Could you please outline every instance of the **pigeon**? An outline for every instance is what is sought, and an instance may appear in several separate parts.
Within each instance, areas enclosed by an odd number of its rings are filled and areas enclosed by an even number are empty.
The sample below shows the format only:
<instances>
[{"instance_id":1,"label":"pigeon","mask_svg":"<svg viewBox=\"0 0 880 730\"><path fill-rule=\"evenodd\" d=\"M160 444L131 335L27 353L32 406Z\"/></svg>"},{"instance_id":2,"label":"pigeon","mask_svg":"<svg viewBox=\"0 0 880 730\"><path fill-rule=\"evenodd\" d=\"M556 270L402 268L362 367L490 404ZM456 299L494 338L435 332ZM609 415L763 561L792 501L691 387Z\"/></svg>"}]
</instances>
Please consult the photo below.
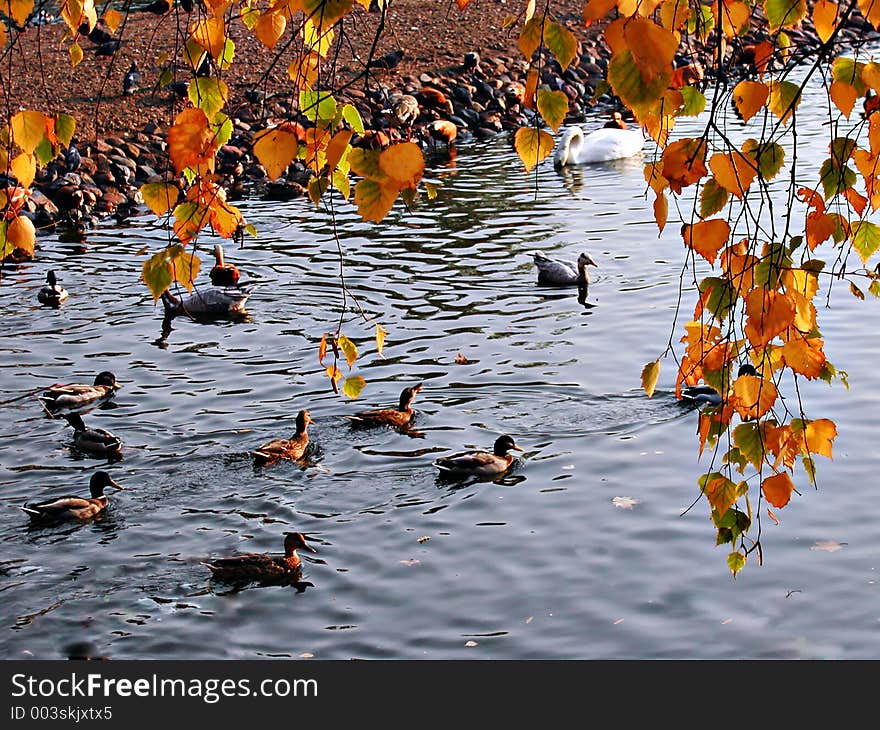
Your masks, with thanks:
<instances>
[{"instance_id":1,"label":"pigeon","mask_svg":"<svg viewBox=\"0 0 880 730\"><path fill-rule=\"evenodd\" d=\"M138 89L141 78L142 78L141 73L135 61L132 61L131 65L123 77L122 88L122 92L123 96L132 96Z\"/></svg>"},{"instance_id":2,"label":"pigeon","mask_svg":"<svg viewBox=\"0 0 880 730\"><path fill-rule=\"evenodd\" d=\"M70 144L65 154L65 164L68 170L72 172L77 170L80 166L81 162L81 155L76 146Z\"/></svg>"},{"instance_id":3,"label":"pigeon","mask_svg":"<svg viewBox=\"0 0 880 730\"><path fill-rule=\"evenodd\" d=\"M395 50L369 62L368 67L376 69L381 69L390 70L397 66L403 58L406 53L402 50Z\"/></svg>"}]
</instances>

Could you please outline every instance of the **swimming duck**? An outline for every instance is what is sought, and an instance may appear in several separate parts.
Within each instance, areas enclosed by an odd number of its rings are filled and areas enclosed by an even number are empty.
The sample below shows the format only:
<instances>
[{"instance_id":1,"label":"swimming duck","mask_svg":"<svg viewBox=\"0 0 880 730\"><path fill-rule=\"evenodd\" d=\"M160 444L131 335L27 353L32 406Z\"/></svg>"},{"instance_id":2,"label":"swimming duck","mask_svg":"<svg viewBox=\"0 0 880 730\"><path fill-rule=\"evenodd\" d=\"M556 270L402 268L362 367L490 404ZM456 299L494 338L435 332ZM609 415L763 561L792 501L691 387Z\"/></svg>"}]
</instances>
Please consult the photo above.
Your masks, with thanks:
<instances>
[{"instance_id":1,"label":"swimming duck","mask_svg":"<svg viewBox=\"0 0 880 730\"><path fill-rule=\"evenodd\" d=\"M284 556L256 553L245 553L233 556L220 558L202 563L210 569L213 578L224 581L275 580L285 578L298 578L301 570L301 559L297 552L299 548L313 553L318 552L306 543L305 536L299 532L286 532L284 542Z\"/></svg>"},{"instance_id":2,"label":"swimming duck","mask_svg":"<svg viewBox=\"0 0 880 730\"><path fill-rule=\"evenodd\" d=\"M680 400L688 404L693 404L699 407L714 407L722 404L722 397L716 389L708 385L695 385L691 386L682 386L680 393ZM749 363L744 363L738 370L737 377L745 375L757 376L757 370Z\"/></svg>"},{"instance_id":3,"label":"swimming duck","mask_svg":"<svg viewBox=\"0 0 880 730\"><path fill-rule=\"evenodd\" d=\"M234 265L225 263L223 250L221 244L215 244L213 251L215 258L215 264L210 271L209 275L212 285L216 287L230 287L237 286L239 281L240 275L238 268Z\"/></svg>"},{"instance_id":4,"label":"swimming duck","mask_svg":"<svg viewBox=\"0 0 880 730\"><path fill-rule=\"evenodd\" d=\"M616 112L616 117L603 127L588 134L579 126L568 127L561 138L554 153L554 164L555 168L599 162L631 157L641 152L645 141L642 131L638 129L629 129L622 117Z\"/></svg>"},{"instance_id":5,"label":"swimming duck","mask_svg":"<svg viewBox=\"0 0 880 730\"><path fill-rule=\"evenodd\" d=\"M161 295L166 318L172 318L181 314L186 314L192 316L207 316L222 317L243 314L245 310L245 305L254 287L248 288L231 286L229 287L206 287L179 298L167 290Z\"/></svg>"},{"instance_id":6,"label":"swimming duck","mask_svg":"<svg viewBox=\"0 0 880 730\"><path fill-rule=\"evenodd\" d=\"M56 384L48 387L36 396L48 415L53 418L64 414L85 413L109 401L122 386L118 383L114 374L108 371L102 371L96 375L93 385L77 384Z\"/></svg>"},{"instance_id":7,"label":"swimming duck","mask_svg":"<svg viewBox=\"0 0 880 730\"><path fill-rule=\"evenodd\" d=\"M64 414L64 418L74 430L73 443L81 451L100 456L113 457L121 456L122 443L120 439L105 429L87 427L79 414Z\"/></svg>"},{"instance_id":8,"label":"swimming duck","mask_svg":"<svg viewBox=\"0 0 880 730\"><path fill-rule=\"evenodd\" d=\"M433 463L440 469L441 474L452 476L476 476L481 477L498 475L504 473L512 464L515 457L507 452L511 450L522 451L522 448L516 445L512 437L508 435L503 435L496 439L492 452L482 450L466 451L439 458Z\"/></svg>"},{"instance_id":9,"label":"swimming duck","mask_svg":"<svg viewBox=\"0 0 880 730\"><path fill-rule=\"evenodd\" d=\"M564 262L549 257L541 251L533 251L532 256L538 271L537 284L552 286L577 286L585 289L589 284L589 277L586 266L597 266L596 262L585 252L580 254L574 267Z\"/></svg>"},{"instance_id":10,"label":"swimming duck","mask_svg":"<svg viewBox=\"0 0 880 730\"><path fill-rule=\"evenodd\" d=\"M414 415L411 404L416 394L422 389L423 383L418 385L405 387L400 394L398 409L390 408L362 411L346 417L357 425L371 426L386 425L396 427L403 427L410 424Z\"/></svg>"},{"instance_id":11,"label":"swimming duck","mask_svg":"<svg viewBox=\"0 0 880 730\"><path fill-rule=\"evenodd\" d=\"M111 478L107 471L96 471L90 479L90 497L66 496L45 502L25 505L20 507L33 520L45 520L86 519L101 513L107 506L110 498L104 494L105 487L112 486L119 490L125 489Z\"/></svg>"},{"instance_id":12,"label":"swimming duck","mask_svg":"<svg viewBox=\"0 0 880 730\"><path fill-rule=\"evenodd\" d=\"M48 270L46 277L46 284L39 290L37 298L40 303L52 306L57 306L69 297L66 289L57 283L56 275L53 270Z\"/></svg>"},{"instance_id":13,"label":"swimming duck","mask_svg":"<svg viewBox=\"0 0 880 730\"><path fill-rule=\"evenodd\" d=\"M261 466L273 464L280 460L300 460L304 455L309 443L307 431L308 424L315 423L311 418L308 410L300 410L296 419L296 431L292 439L274 439L267 442L251 453L257 466Z\"/></svg>"}]
</instances>

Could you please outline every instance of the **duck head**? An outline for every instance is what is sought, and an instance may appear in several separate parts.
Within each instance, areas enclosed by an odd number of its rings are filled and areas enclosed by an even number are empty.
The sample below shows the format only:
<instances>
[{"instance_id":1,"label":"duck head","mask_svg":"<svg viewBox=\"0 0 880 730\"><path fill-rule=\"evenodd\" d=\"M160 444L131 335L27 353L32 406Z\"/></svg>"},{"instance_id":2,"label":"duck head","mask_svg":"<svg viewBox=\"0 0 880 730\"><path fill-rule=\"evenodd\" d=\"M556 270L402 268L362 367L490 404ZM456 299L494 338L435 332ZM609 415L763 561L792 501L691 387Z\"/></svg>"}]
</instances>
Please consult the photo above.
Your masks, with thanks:
<instances>
[{"instance_id":1,"label":"duck head","mask_svg":"<svg viewBox=\"0 0 880 730\"><path fill-rule=\"evenodd\" d=\"M506 456L509 450L523 451L522 447L517 446L513 438L508 435L502 435L495 441L494 446L493 453L498 456Z\"/></svg>"},{"instance_id":2,"label":"duck head","mask_svg":"<svg viewBox=\"0 0 880 730\"><path fill-rule=\"evenodd\" d=\"M90 493L93 498L97 498L104 495L104 489L111 486L119 490L125 490L123 487L110 477L109 473L103 470L99 470L93 474L90 480Z\"/></svg>"},{"instance_id":3,"label":"duck head","mask_svg":"<svg viewBox=\"0 0 880 730\"><path fill-rule=\"evenodd\" d=\"M314 548L307 544L305 536L299 532L286 532L284 543L285 554L288 558L294 555L297 549L302 549L314 553L318 552Z\"/></svg>"},{"instance_id":4,"label":"duck head","mask_svg":"<svg viewBox=\"0 0 880 730\"><path fill-rule=\"evenodd\" d=\"M102 371L97 374L94 383L97 386L106 386L114 389L118 389L122 387L117 381L115 375L109 371Z\"/></svg>"},{"instance_id":5,"label":"duck head","mask_svg":"<svg viewBox=\"0 0 880 730\"><path fill-rule=\"evenodd\" d=\"M597 263L593 260L589 254L584 252L579 255L577 262L577 266L579 270L585 269L586 266L590 265L598 267Z\"/></svg>"},{"instance_id":6,"label":"duck head","mask_svg":"<svg viewBox=\"0 0 880 730\"><path fill-rule=\"evenodd\" d=\"M296 429L298 433L302 433L306 431L308 424L314 423L308 410L303 409L297 414L296 423Z\"/></svg>"},{"instance_id":7,"label":"duck head","mask_svg":"<svg viewBox=\"0 0 880 730\"><path fill-rule=\"evenodd\" d=\"M53 288L57 285L57 281L56 276L54 270L49 270L47 273L46 280L48 285Z\"/></svg>"},{"instance_id":8,"label":"duck head","mask_svg":"<svg viewBox=\"0 0 880 730\"><path fill-rule=\"evenodd\" d=\"M403 411L408 409L415 396L422 388L423 384L420 383L414 386L409 386L403 389L400 395L399 406L399 410Z\"/></svg>"}]
</instances>

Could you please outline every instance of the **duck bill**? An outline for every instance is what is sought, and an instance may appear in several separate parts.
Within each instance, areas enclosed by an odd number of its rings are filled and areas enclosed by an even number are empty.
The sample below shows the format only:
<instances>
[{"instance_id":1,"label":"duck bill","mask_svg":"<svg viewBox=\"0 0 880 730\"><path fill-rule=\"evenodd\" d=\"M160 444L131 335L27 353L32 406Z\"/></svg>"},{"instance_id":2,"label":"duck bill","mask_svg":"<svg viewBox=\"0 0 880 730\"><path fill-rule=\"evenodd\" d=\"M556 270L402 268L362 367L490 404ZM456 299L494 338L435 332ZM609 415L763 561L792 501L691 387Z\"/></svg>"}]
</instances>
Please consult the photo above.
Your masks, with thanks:
<instances>
[{"instance_id":1,"label":"duck bill","mask_svg":"<svg viewBox=\"0 0 880 730\"><path fill-rule=\"evenodd\" d=\"M111 486L118 490L125 490L125 488L117 482L111 478L108 486Z\"/></svg>"},{"instance_id":2,"label":"duck bill","mask_svg":"<svg viewBox=\"0 0 880 730\"><path fill-rule=\"evenodd\" d=\"M515 444L510 447L511 449L516 451L523 452L524 450L523 448L518 446L518 445Z\"/></svg>"},{"instance_id":3,"label":"duck bill","mask_svg":"<svg viewBox=\"0 0 880 730\"><path fill-rule=\"evenodd\" d=\"M301 549L303 549L307 551L312 553L316 553L318 552L316 549L305 543L303 543L301 547Z\"/></svg>"}]
</instances>

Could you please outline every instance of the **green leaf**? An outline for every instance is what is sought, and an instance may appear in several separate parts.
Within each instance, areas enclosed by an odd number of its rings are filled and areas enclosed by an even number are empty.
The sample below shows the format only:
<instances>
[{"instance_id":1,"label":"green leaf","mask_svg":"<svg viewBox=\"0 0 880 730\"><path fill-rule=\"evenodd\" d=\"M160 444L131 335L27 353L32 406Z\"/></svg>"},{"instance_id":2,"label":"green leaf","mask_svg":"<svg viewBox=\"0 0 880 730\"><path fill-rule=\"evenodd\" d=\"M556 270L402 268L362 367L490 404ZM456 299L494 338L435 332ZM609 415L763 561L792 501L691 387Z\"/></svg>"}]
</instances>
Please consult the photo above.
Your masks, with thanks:
<instances>
[{"instance_id":1,"label":"green leaf","mask_svg":"<svg viewBox=\"0 0 880 730\"><path fill-rule=\"evenodd\" d=\"M337 343L342 352L345 357L350 369L358 356L358 351L356 345L351 339L344 335L342 335L338 338Z\"/></svg>"},{"instance_id":2,"label":"green leaf","mask_svg":"<svg viewBox=\"0 0 880 730\"><path fill-rule=\"evenodd\" d=\"M825 199L827 200L838 194L842 193L855 185L857 179L856 174L852 169L847 166L839 167L832 158L827 158L822 165L820 169L820 182L822 186Z\"/></svg>"},{"instance_id":3,"label":"green leaf","mask_svg":"<svg viewBox=\"0 0 880 730\"><path fill-rule=\"evenodd\" d=\"M607 71L607 78L615 94L629 107L635 111L650 108L664 93L672 78L672 69L665 70L655 75L643 76L638 65L629 50L624 50L615 54L612 58Z\"/></svg>"},{"instance_id":4,"label":"green leaf","mask_svg":"<svg viewBox=\"0 0 880 730\"><path fill-rule=\"evenodd\" d=\"M351 104L345 104L342 108L342 117L357 134L362 135L365 133L365 128L360 114L357 108Z\"/></svg>"},{"instance_id":5,"label":"green leaf","mask_svg":"<svg viewBox=\"0 0 880 730\"><path fill-rule=\"evenodd\" d=\"M692 9L686 25L688 33L697 36L701 41L705 42L708 38L716 24L715 16L711 8L707 5L699 5Z\"/></svg>"},{"instance_id":6,"label":"green leaf","mask_svg":"<svg viewBox=\"0 0 880 730\"><path fill-rule=\"evenodd\" d=\"M706 97L697 88L690 86L683 86L680 91L684 99L684 104L682 108L676 116L698 116L705 110L707 103Z\"/></svg>"},{"instance_id":7,"label":"green leaf","mask_svg":"<svg viewBox=\"0 0 880 730\"><path fill-rule=\"evenodd\" d=\"M839 57L832 62L832 77L834 81L838 81L852 85L855 89L858 97L864 96L866 92L867 88L861 78L863 70L866 64L861 62L856 62L853 58L845 57Z\"/></svg>"},{"instance_id":8,"label":"green leaf","mask_svg":"<svg viewBox=\"0 0 880 730\"><path fill-rule=\"evenodd\" d=\"M869 293L876 297L880 298L880 281L874 280L876 281L872 281L868 288Z\"/></svg>"},{"instance_id":9,"label":"green leaf","mask_svg":"<svg viewBox=\"0 0 880 730\"><path fill-rule=\"evenodd\" d=\"M721 519L737 499L737 485L718 471L701 475L698 481L702 493L704 493L712 507L717 510Z\"/></svg>"},{"instance_id":10,"label":"green leaf","mask_svg":"<svg viewBox=\"0 0 880 730\"><path fill-rule=\"evenodd\" d=\"M741 424L736 427L733 432L733 441L739 451L740 455L750 463L756 470L760 470L765 457L765 448L763 442L762 430L758 423L753 421Z\"/></svg>"},{"instance_id":11,"label":"green leaf","mask_svg":"<svg viewBox=\"0 0 880 730\"><path fill-rule=\"evenodd\" d=\"M798 108L801 98L800 87L794 83L786 81L772 81L770 84L770 93L768 101L768 108L775 115L786 125L792 114Z\"/></svg>"},{"instance_id":12,"label":"green leaf","mask_svg":"<svg viewBox=\"0 0 880 730\"><path fill-rule=\"evenodd\" d=\"M739 552L733 552L728 555L727 564L729 569L734 576L744 567L747 558Z\"/></svg>"},{"instance_id":13,"label":"green leaf","mask_svg":"<svg viewBox=\"0 0 880 730\"><path fill-rule=\"evenodd\" d=\"M347 377L343 382L342 389L343 394L352 399L357 398L366 384L365 379L359 375Z\"/></svg>"},{"instance_id":14,"label":"green leaf","mask_svg":"<svg viewBox=\"0 0 880 730\"><path fill-rule=\"evenodd\" d=\"M769 22L769 29L771 33L776 31L783 27L791 27L803 20L807 13L807 5L806 0L764 0L764 12Z\"/></svg>"},{"instance_id":15,"label":"green leaf","mask_svg":"<svg viewBox=\"0 0 880 730\"><path fill-rule=\"evenodd\" d=\"M707 218L720 211L727 203L730 193L716 182L714 178L709 178L703 186L701 191L700 200L700 217Z\"/></svg>"},{"instance_id":16,"label":"green leaf","mask_svg":"<svg viewBox=\"0 0 880 730\"><path fill-rule=\"evenodd\" d=\"M573 33L563 26L552 21L547 23L544 29L544 41L548 49L556 58L560 65L564 72L577 56L579 43Z\"/></svg>"},{"instance_id":17,"label":"green leaf","mask_svg":"<svg viewBox=\"0 0 880 730\"><path fill-rule=\"evenodd\" d=\"M322 90L302 89L299 96L300 108L307 119L315 123L331 121L335 117L337 105L335 100L329 91Z\"/></svg>"},{"instance_id":18,"label":"green leaf","mask_svg":"<svg viewBox=\"0 0 880 730\"><path fill-rule=\"evenodd\" d=\"M235 54L235 43L229 38L227 38L224 43L223 47L218 56L216 62L220 71L224 71L228 69L233 62Z\"/></svg>"},{"instance_id":19,"label":"green leaf","mask_svg":"<svg viewBox=\"0 0 880 730\"><path fill-rule=\"evenodd\" d=\"M852 239L853 246L859 254L865 266L868 260L880 247L880 227L876 224L866 221L859 221L852 224L852 228L853 232Z\"/></svg>"},{"instance_id":20,"label":"green leaf","mask_svg":"<svg viewBox=\"0 0 880 730\"><path fill-rule=\"evenodd\" d=\"M846 137L838 137L833 140L831 144L831 158L836 164L841 164L849 160L853 153L856 147L856 141Z\"/></svg>"},{"instance_id":21,"label":"green leaf","mask_svg":"<svg viewBox=\"0 0 880 730\"><path fill-rule=\"evenodd\" d=\"M76 122L75 118L67 114L62 113L57 116L55 129L58 140L65 146L69 146L72 140L76 127Z\"/></svg>"},{"instance_id":22,"label":"green leaf","mask_svg":"<svg viewBox=\"0 0 880 730\"><path fill-rule=\"evenodd\" d=\"M227 103L229 96L229 91L226 83L221 80L211 77L197 77L190 82L188 89L188 97L192 104L203 111L209 120L213 120L215 116Z\"/></svg>"},{"instance_id":23,"label":"green leaf","mask_svg":"<svg viewBox=\"0 0 880 730\"><path fill-rule=\"evenodd\" d=\"M759 143L753 139L747 139L743 146L743 152L755 161L760 175L764 180L769 180L776 176L783 167L785 158L785 152L781 145L773 142Z\"/></svg>"},{"instance_id":24,"label":"green leaf","mask_svg":"<svg viewBox=\"0 0 880 730\"><path fill-rule=\"evenodd\" d=\"M568 98L564 92L560 91L551 91L544 89L537 90L537 109L541 116L552 129L557 133L569 110Z\"/></svg>"},{"instance_id":25,"label":"green leaf","mask_svg":"<svg viewBox=\"0 0 880 730\"><path fill-rule=\"evenodd\" d=\"M704 308L721 323L725 320L736 303L737 294L728 280L718 277L707 277L702 280L699 285L701 296L705 296L704 303Z\"/></svg>"},{"instance_id":26,"label":"green leaf","mask_svg":"<svg viewBox=\"0 0 880 730\"><path fill-rule=\"evenodd\" d=\"M739 448L733 447L725 454L723 460L725 464L729 464L735 467L740 474L744 473L745 469L748 464L748 460L741 452Z\"/></svg>"}]
</instances>

